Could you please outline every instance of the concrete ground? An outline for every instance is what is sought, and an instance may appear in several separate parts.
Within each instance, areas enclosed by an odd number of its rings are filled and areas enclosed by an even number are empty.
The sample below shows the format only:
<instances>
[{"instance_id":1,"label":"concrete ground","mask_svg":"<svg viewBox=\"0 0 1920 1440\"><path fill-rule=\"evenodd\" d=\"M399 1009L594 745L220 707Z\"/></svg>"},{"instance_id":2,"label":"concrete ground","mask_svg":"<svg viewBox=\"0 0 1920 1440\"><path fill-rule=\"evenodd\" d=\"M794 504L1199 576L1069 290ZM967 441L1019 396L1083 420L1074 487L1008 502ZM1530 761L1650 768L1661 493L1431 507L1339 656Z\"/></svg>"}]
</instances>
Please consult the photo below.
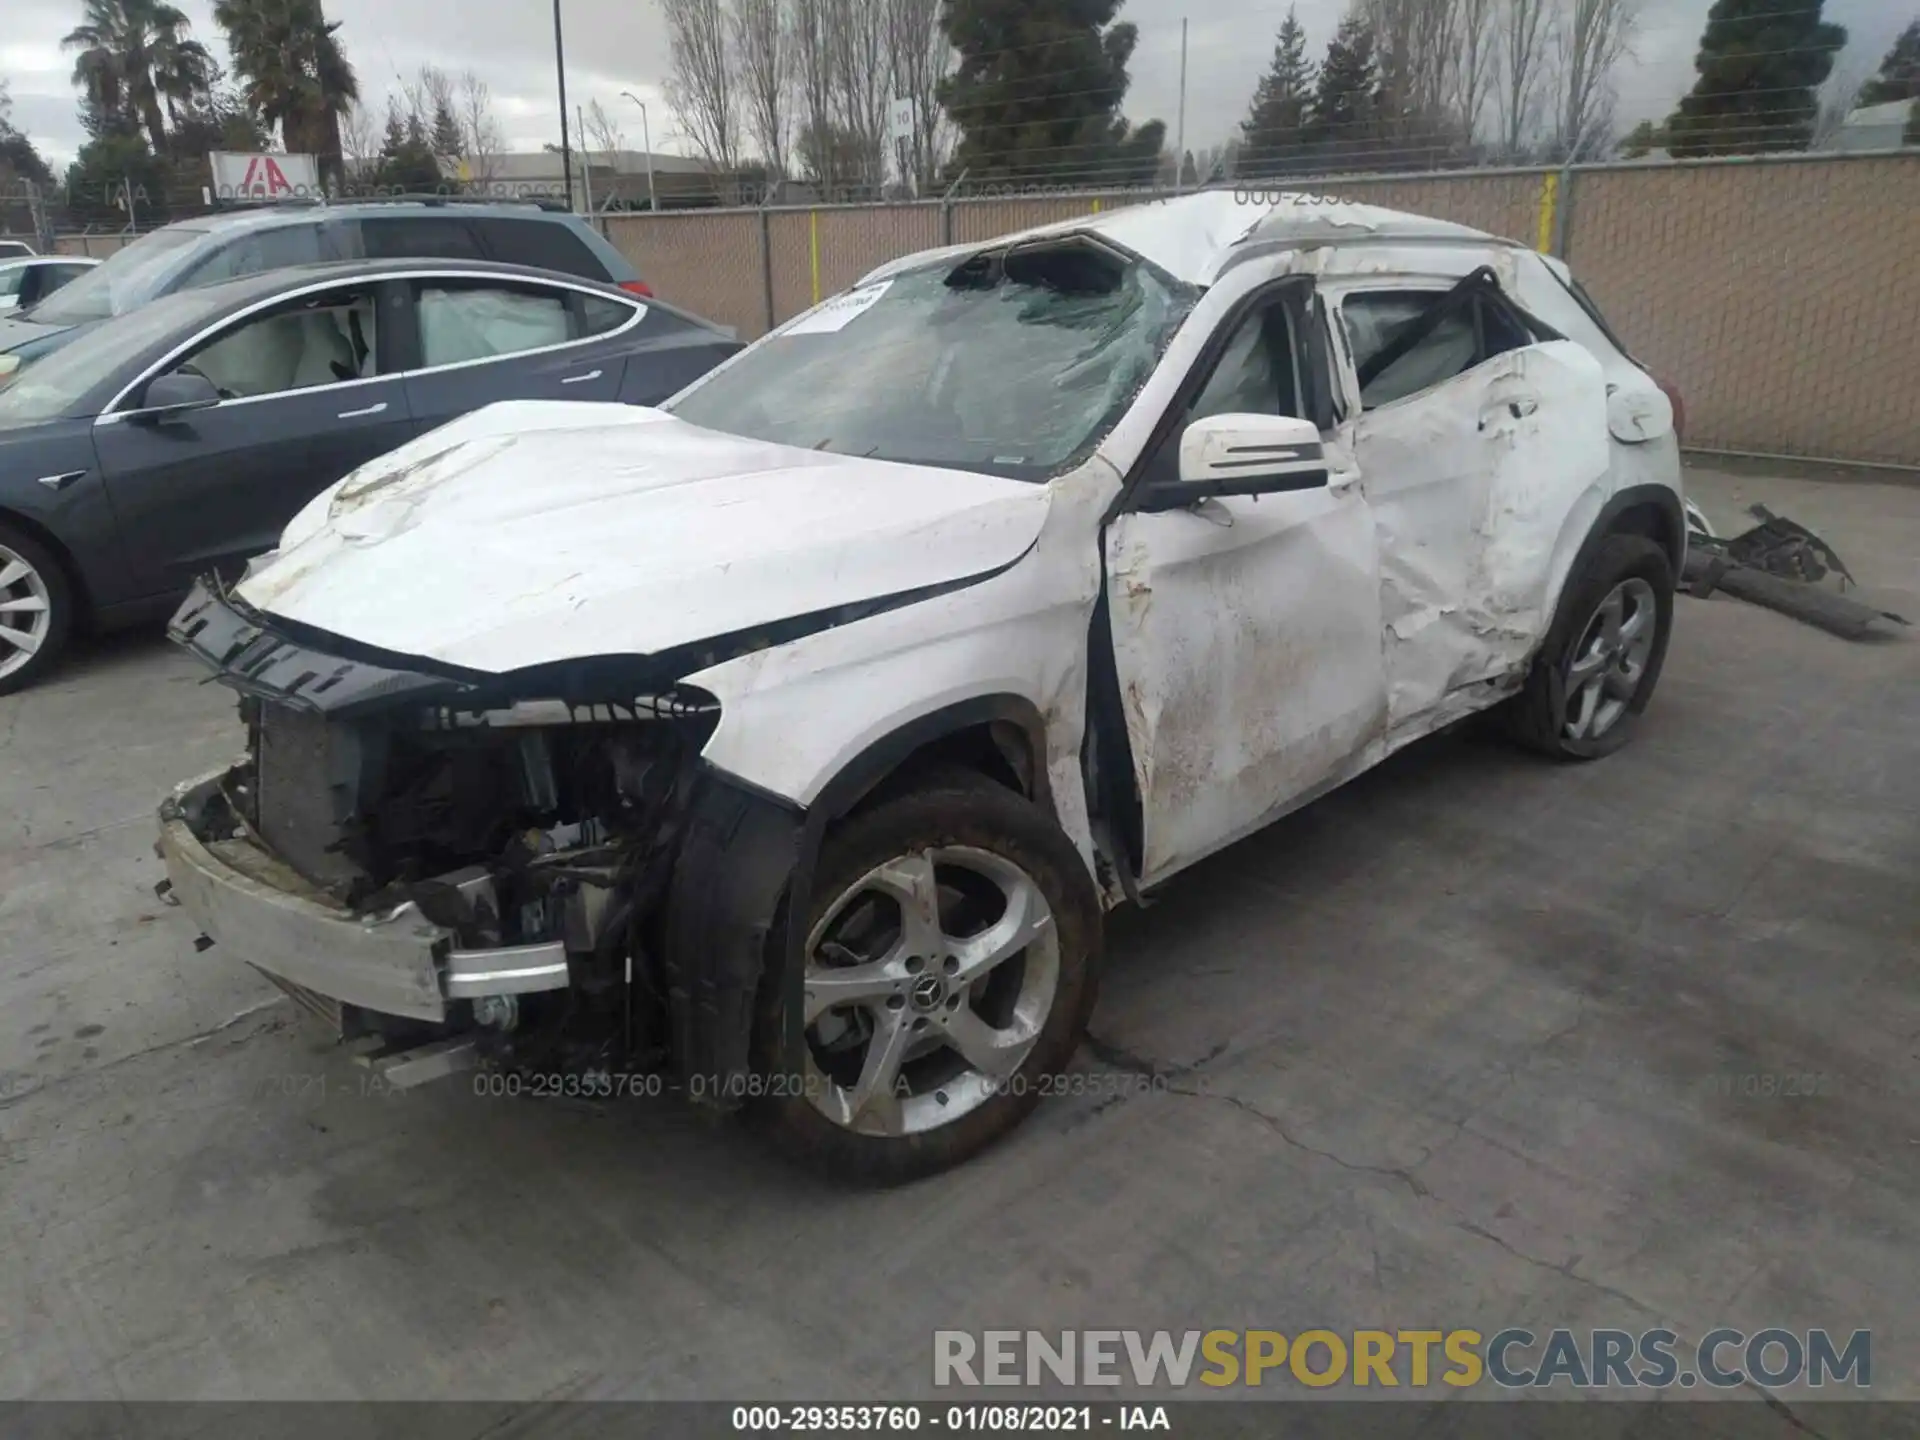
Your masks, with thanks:
<instances>
[{"instance_id":1,"label":"concrete ground","mask_svg":"<svg viewBox=\"0 0 1920 1440\"><path fill-rule=\"evenodd\" d=\"M1597 766L1553 767L1471 733L1437 738L1181 879L1150 910L1118 916L1087 1069L1125 1089L1130 1067L1172 1072L1174 1089L1051 1101L1007 1144L947 1179L892 1193L847 1193L784 1170L740 1135L661 1101L599 1106L476 1098L465 1083L377 1099L235 955L193 952L188 922L153 900L152 806L168 783L216 766L239 742L230 697L152 635L97 645L52 681L0 709L0 1244L0 1398L907 1396L928 1393L935 1328L1626 1328L1872 1328L1875 1395L1920 1398L1920 976L1920 643L1848 644L1737 600L1683 601L1665 680L1633 746ZM1920 488L1698 472L1693 492L1724 528L1759 498L1827 535L1884 603L1920 619Z\"/></svg>"}]
</instances>

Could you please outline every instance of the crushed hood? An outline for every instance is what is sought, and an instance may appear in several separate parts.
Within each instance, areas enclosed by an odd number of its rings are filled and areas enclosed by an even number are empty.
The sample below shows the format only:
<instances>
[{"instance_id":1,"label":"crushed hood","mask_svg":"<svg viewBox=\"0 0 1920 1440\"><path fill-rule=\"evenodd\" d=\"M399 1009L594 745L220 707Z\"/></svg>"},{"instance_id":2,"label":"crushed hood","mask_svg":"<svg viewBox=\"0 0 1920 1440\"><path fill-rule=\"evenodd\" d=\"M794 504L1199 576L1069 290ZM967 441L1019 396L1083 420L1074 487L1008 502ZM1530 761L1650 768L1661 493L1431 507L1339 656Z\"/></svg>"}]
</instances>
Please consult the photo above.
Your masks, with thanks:
<instances>
[{"instance_id":1,"label":"crushed hood","mask_svg":"<svg viewBox=\"0 0 1920 1440\"><path fill-rule=\"evenodd\" d=\"M1047 503L1046 487L965 472L869 460L748 440L686 424L658 410L571 401L496 404L412 441L317 496L288 526L278 552L253 569L238 595L257 610L383 650L492 674L601 654L648 654L849 605L965 580L1015 562L1039 535Z\"/></svg>"}]
</instances>

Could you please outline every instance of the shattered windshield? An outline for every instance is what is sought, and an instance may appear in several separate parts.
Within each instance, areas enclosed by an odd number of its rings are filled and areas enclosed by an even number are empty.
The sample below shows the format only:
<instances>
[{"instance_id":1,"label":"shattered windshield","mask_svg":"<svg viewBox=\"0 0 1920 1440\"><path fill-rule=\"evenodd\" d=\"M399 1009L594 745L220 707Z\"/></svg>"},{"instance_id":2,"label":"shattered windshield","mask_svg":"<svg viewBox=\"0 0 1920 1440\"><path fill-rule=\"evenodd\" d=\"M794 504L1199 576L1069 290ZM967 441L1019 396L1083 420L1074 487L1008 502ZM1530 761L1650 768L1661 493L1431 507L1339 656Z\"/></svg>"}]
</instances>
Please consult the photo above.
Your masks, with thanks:
<instances>
[{"instance_id":1,"label":"shattered windshield","mask_svg":"<svg viewBox=\"0 0 1920 1440\"><path fill-rule=\"evenodd\" d=\"M1067 240L979 254L956 265L944 262L849 291L795 321L666 406L688 422L757 439L846 454L1040 479L1071 465L1106 434L1147 379L1197 294L1142 263L1087 240Z\"/></svg>"}]
</instances>

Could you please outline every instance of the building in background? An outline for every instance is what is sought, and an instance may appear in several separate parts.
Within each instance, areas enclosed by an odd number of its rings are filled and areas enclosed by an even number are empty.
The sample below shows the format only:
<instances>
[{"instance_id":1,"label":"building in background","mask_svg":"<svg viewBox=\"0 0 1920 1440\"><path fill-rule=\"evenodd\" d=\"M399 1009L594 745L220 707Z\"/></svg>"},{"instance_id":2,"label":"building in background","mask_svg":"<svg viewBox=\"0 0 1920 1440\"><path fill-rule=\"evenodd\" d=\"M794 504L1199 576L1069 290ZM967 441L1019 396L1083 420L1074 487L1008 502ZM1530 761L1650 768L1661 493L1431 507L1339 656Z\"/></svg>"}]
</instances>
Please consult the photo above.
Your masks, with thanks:
<instances>
[{"instance_id":1,"label":"building in background","mask_svg":"<svg viewBox=\"0 0 1920 1440\"><path fill-rule=\"evenodd\" d=\"M757 189L736 176L731 187L696 160L684 156L628 150L610 151L573 151L575 209L585 210L589 189L594 211L643 211L649 209L649 158L653 191L661 210L700 208L758 200ZM557 150L500 153L477 166L466 160L445 161L442 166L448 180L467 193L510 198L563 198L566 189L561 157Z\"/></svg>"},{"instance_id":2,"label":"building in background","mask_svg":"<svg viewBox=\"0 0 1920 1440\"><path fill-rule=\"evenodd\" d=\"M1896 100L1857 108L1848 114L1822 148L1842 152L1856 152L1895 149L1903 145L1914 107L1920 100Z\"/></svg>"}]
</instances>

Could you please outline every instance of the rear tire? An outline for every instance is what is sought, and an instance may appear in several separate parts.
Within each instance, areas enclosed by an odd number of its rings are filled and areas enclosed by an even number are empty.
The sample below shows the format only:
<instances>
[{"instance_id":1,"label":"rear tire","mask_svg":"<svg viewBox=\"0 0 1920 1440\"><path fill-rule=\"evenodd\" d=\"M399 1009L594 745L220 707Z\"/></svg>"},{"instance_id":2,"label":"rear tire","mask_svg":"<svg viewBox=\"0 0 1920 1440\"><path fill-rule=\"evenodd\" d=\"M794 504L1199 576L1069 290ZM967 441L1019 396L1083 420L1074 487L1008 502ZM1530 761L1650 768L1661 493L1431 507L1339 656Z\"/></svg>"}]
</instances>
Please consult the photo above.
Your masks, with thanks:
<instances>
[{"instance_id":1,"label":"rear tire","mask_svg":"<svg viewBox=\"0 0 1920 1440\"><path fill-rule=\"evenodd\" d=\"M11 694L38 682L57 662L71 634L76 606L73 587L61 562L38 541L14 527L0 523L0 695Z\"/></svg>"},{"instance_id":2,"label":"rear tire","mask_svg":"<svg viewBox=\"0 0 1920 1440\"><path fill-rule=\"evenodd\" d=\"M1561 760L1591 760L1613 753L1627 742L1658 681L1671 634L1675 581L1666 552L1652 540L1631 533L1605 536L1564 591L1560 607L1521 692L1506 704L1505 716L1510 734L1523 744Z\"/></svg>"},{"instance_id":3,"label":"rear tire","mask_svg":"<svg viewBox=\"0 0 1920 1440\"><path fill-rule=\"evenodd\" d=\"M804 1055L783 1058L786 985L780 964L771 965L756 1019L756 1071L802 1082L750 1105L748 1118L787 1157L836 1179L868 1185L899 1184L957 1166L1009 1132L1039 1103L1045 1082L1069 1064L1094 1003L1103 924L1099 898L1082 858L1052 818L1026 798L969 772L948 772L852 815L828 832L805 913Z\"/></svg>"}]
</instances>

